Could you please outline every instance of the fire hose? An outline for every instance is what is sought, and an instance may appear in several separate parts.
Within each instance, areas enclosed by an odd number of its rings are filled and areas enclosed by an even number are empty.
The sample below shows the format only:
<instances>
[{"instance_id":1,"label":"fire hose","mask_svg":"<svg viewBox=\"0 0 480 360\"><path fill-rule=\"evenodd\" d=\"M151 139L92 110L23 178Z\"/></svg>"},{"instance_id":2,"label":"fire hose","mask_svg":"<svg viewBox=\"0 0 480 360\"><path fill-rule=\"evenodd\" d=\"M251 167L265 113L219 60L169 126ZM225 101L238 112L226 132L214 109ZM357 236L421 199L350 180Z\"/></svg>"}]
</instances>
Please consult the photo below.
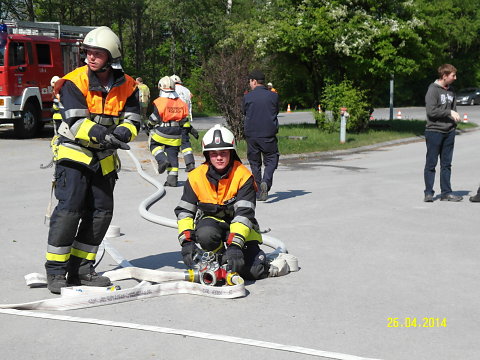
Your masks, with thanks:
<instances>
[{"instance_id":1,"label":"fire hose","mask_svg":"<svg viewBox=\"0 0 480 360\"><path fill-rule=\"evenodd\" d=\"M14 304L0 305L0 313L21 316L82 323L141 330L169 334L173 334L245 345L335 359L340 360L376 360L368 358L314 349L230 336L184 330L105 320L57 315L28 311L26 310L60 310L75 309L116 303L173 294L186 293L221 298L233 298L245 296L245 291L243 279L235 273L229 274L218 265L211 253L202 253L197 270L188 270L184 272L171 272L138 268L134 267L113 248L106 237L102 243L103 247L122 268L103 273L113 281L132 278L143 281L135 287L123 290L115 286L105 288L83 287L63 288L61 297L20 304ZM139 162L129 150L128 152L137 166L140 175L157 187L157 192L144 200L139 207L140 214L146 219L164 226L176 227L176 223L172 220L149 213L147 208L164 196L165 190L161 184L143 172ZM264 236L264 244L275 250L267 255L268 259L282 259L289 271L298 271L297 259L287 253L285 245L279 240L272 237ZM33 273L25 276L28 285L33 287L44 284L46 280L44 275ZM212 287L219 281L225 280L229 286ZM149 281L159 283L152 286ZM173 280L189 280L167 282Z\"/></svg>"}]
</instances>

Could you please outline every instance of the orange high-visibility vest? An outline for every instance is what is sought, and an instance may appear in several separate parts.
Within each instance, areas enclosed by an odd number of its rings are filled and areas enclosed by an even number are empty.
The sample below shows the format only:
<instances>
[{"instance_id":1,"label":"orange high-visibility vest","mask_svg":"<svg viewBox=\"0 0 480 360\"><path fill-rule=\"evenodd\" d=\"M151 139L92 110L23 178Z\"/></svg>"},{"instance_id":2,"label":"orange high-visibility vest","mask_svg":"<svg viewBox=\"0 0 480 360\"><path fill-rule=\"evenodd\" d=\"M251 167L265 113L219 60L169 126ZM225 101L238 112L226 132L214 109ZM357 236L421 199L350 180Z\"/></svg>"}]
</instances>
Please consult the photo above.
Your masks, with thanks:
<instances>
[{"instance_id":1,"label":"orange high-visibility vest","mask_svg":"<svg viewBox=\"0 0 480 360\"><path fill-rule=\"evenodd\" d=\"M155 99L153 103L156 107L161 117L163 122L176 121L180 121L188 116L188 106L184 101L179 98L173 99L162 97Z\"/></svg>"},{"instance_id":2,"label":"orange high-visibility vest","mask_svg":"<svg viewBox=\"0 0 480 360\"><path fill-rule=\"evenodd\" d=\"M252 175L252 174L240 161L234 161L232 170L227 178L220 179L218 183L218 189L216 189L214 184L210 183L206 175L208 168L208 164L202 164L188 174L188 179L193 190L197 196L199 202L213 204L224 205L226 201L230 200L236 196L239 190Z\"/></svg>"},{"instance_id":3,"label":"orange high-visibility vest","mask_svg":"<svg viewBox=\"0 0 480 360\"><path fill-rule=\"evenodd\" d=\"M125 73L124 75L126 82L119 86L115 86L110 89L105 100L103 98L103 93L100 91L89 91L88 65L84 66L76 69L63 77L62 79L69 80L75 84L85 97L89 112L95 114L103 114L118 117L123 109L128 98L136 90L136 83L134 79Z\"/></svg>"}]
</instances>

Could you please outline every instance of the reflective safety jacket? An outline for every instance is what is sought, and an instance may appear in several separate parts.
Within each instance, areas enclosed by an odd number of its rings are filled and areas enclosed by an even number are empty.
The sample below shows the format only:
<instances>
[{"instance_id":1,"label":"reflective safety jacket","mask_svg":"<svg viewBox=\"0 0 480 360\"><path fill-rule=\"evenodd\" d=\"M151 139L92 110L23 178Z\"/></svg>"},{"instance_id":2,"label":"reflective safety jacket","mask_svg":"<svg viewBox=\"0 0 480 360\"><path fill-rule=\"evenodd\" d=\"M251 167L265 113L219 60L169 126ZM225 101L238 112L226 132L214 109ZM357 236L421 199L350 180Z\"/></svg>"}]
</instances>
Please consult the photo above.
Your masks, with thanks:
<instances>
[{"instance_id":1,"label":"reflective safety jacket","mask_svg":"<svg viewBox=\"0 0 480 360\"><path fill-rule=\"evenodd\" d=\"M151 129L151 138L156 142L164 145L177 146L181 146L182 133L186 131L190 124L188 117L188 107L186 103L179 98L177 92L166 92L162 91L159 97L153 101L154 110L149 119L148 124Z\"/></svg>"},{"instance_id":2,"label":"reflective safety jacket","mask_svg":"<svg viewBox=\"0 0 480 360\"><path fill-rule=\"evenodd\" d=\"M252 174L240 161L235 160L226 174L222 176L217 173L212 165L204 163L188 173L188 177L181 200L175 209L175 213L177 217L178 229L179 234L186 230L195 230L194 220L198 209L201 211L202 217L212 217L227 222L230 226L230 233L241 236L246 241L254 241L262 242L258 224L255 218L256 194L255 183Z\"/></svg>"},{"instance_id":3,"label":"reflective safety jacket","mask_svg":"<svg viewBox=\"0 0 480 360\"><path fill-rule=\"evenodd\" d=\"M71 161L83 164L95 170L100 166L104 175L108 174L117 169L117 158L115 150L101 150L97 138L103 132L111 133L118 127L123 127L129 142L137 136L141 121L140 108L138 97L138 91L135 80L121 71L112 69L112 78L108 88L102 86L93 72L89 70L88 66L83 66L69 73L55 83L55 93L59 93L61 97L61 104L60 108L63 122L59 129L60 137L54 152L54 161Z\"/></svg>"}]
</instances>

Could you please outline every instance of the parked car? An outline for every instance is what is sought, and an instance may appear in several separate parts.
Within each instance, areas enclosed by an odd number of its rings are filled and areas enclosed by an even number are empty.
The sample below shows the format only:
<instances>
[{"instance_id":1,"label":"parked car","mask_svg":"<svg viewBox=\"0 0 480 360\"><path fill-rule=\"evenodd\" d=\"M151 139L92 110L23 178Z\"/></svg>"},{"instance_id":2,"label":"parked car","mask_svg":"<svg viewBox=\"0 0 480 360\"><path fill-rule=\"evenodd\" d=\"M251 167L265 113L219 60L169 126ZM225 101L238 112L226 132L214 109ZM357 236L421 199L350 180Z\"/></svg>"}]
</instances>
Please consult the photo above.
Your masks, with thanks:
<instances>
[{"instance_id":1,"label":"parked car","mask_svg":"<svg viewBox=\"0 0 480 360\"><path fill-rule=\"evenodd\" d=\"M472 87L470 88L466 88L462 89L457 92L456 93L456 97L457 105L473 105L480 104L480 88L476 88Z\"/></svg>"}]
</instances>

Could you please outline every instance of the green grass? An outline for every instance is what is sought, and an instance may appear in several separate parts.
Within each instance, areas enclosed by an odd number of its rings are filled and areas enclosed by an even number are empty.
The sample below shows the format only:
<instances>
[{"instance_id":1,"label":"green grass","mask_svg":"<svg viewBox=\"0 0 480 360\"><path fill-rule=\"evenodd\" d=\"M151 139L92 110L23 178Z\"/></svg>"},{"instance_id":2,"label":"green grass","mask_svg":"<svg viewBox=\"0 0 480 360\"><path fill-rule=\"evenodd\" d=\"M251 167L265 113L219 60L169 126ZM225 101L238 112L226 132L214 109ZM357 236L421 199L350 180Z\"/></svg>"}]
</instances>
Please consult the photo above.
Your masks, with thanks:
<instances>
[{"instance_id":1,"label":"green grass","mask_svg":"<svg viewBox=\"0 0 480 360\"><path fill-rule=\"evenodd\" d=\"M360 133L346 133L346 143L341 144L339 140L339 132L333 133L328 133L318 130L314 124L306 124L284 125L280 126L278 136L280 154L284 155L289 154L301 154L354 148L404 138L419 136L423 135L425 130L425 121L407 120L377 120L370 122L370 130ZM246 144L244 140L237 142L237 151L241 159L246 159ZM201 155L201 142L192 138L192 146L195 154ZM459 123L458 130L476 127L476 124L468 123ZM206 131L200 131L200 140ZM297 138L302 136L302 140Z\"/></svg>"}]
</instances>

